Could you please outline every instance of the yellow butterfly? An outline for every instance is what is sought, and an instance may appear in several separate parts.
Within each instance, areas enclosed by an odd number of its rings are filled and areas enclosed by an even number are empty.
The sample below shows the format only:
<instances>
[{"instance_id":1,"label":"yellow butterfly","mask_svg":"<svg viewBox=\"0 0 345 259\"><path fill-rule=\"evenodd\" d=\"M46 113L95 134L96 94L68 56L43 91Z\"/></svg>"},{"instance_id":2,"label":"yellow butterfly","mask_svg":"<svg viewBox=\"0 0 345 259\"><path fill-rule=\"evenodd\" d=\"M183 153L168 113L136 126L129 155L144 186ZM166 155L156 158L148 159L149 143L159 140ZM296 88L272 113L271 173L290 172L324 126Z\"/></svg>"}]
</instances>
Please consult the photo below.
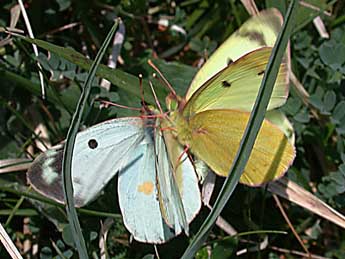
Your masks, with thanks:
<instances>
[{"instance_id":1,"label":"yellow butterfly","mask_svg":"<svg viewBox=\"0 0 345 259\"><path fill-rule=\"evenodd\" d=\"M227 175L238 148L258 92L275 40L281 26L282 18L278 11L273 8L262 12L248 21L226 41L222 44L195 76L184 99L172 94L167 99L167 105L171 110L170 119L166 121L167 126L175 128L174 135L182 145L187 146L196 157L202 160L217 174L221 176ZM284 174L295 158L295 150L293 145L278 126L265 119L240 182L249 185L259 185L278 178ZM281 65L269 105L268 110L278 107L285 103L288 93L288 76L290 60L288 51Z\"/></svg>"}]
</instances>

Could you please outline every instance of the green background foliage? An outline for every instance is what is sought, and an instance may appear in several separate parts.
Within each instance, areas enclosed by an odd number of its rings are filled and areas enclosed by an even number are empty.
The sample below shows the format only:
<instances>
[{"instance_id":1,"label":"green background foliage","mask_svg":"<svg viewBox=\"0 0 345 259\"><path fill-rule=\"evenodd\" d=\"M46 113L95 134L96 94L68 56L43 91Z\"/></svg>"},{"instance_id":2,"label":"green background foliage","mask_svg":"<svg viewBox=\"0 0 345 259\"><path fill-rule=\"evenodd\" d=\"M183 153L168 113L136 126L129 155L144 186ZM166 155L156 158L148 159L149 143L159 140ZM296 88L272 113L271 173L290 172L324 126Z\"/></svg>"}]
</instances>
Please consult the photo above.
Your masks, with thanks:
<instances>
[{"instance_id":1,"label":"green background foliage","mask_svg":"<svg viewBox=\"0 0 345 259\"><path fill-rule=\"evenodd\" d=\"M0 159L30 157L28 150L38 155L37 137L33 130L41 123L47 127L50 142L55 145L64 139L91 62L83 57L94 58L116 17L121 17L126 29L125 39L121 52L122 60L115 71L102 67L93 83L87 109L83 117L83 125L89 126L109 118L138 115L133 111L114 107L99 109L98 98L133 107L141 107L138 74L143 74L147 88L147 79L151 79L162 104L167 91L161 83L152 77L152 71L146 60L158 57L155 62L179 94L183 95L197 68L225 39L250 16L240 1L212 1L208 0L164 1L60 0L40 1L26 1L27 11L35 34L38 39L66 48L62 52L83 54L64 56L41 49L37 59L29 43L14 37L11 43L0 47ZM342 213L345 206L345 93L344 89L345 61L345 18L343 1L309 1L323 10L331 10L331 16L320 13L330 35L329 39L322 39L311 21L319 12L300 6L295 30L291 40L292 69L311 97L306 102L292 86L287 104L282 108L295 128L297 155L294 165L289 169L288 177ZM238 186L221 216L240 232L270 230L286 231L288 234L274 233L260 233L231 238L222 229L215 227L207 241L207 245L198 252L197 258L221 258L236 257L236 252L246 248L252 251L244 254L239 258L278 258L282 253L288 258L296 257L284 251L303 251L279 211L270 192L263 188L252 188ZM77 256L68 225L64 208L43 198L29 189L23 172L0 174L0 220L19 248L26 240L38 245L37 257L42 258L71 258ZM115 177L98 199L78 212L89 254L95 258L100 257L99 241L100 223L108 217L115 220L108 232L107 249L110 258L151 258L155 253L153 246L129 240L129 235L123 225L118 204ZM331 258L345 258L344 230L298 206L284 201L284 207L291 221L310 252ZM157 248L162 258L179 258L191 239L182 235ZM0 8L0 26L9 26L11 8L17 1L4 0ZM47 85L48 97L44 102L41 98L36 62L38 59L42 65ZM260 10L273 6L285 14L288 3L284 1L268 1L256 1ZM204 207L191 226L191 236L196 233L210 210ZM113 83L109 92L100 87L100 80L103 76ZM268 248L258 252L258 244L268 239ZM152 97L146 90L145 100L152 104ZM8 257L4 248L0 248L0 258ZM216 193L224 180L219 178L216 183ZM25 29L24 21L20 19L17 28ZM159 25L160 20L168 21L168 27ZM62 30L62 26L74 24L71 28ZM286 249L278 251L272 247ZM32 249L26 253L32 256ZM1 33L3 39L8 35Z\"/></svg>"}]
</instances>

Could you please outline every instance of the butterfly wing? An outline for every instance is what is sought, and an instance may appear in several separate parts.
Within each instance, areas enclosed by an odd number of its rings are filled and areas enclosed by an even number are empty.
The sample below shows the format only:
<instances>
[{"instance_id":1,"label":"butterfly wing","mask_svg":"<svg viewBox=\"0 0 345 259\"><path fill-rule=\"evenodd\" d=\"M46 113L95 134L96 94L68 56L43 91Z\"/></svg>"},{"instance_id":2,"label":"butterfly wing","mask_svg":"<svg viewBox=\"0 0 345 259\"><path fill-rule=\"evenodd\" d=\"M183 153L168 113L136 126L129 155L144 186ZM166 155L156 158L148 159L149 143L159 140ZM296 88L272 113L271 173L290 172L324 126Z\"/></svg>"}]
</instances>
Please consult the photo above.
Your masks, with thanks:
<instances>
[{"instance_id":1,"label":"butterfly wing","mask_svg":"<svg viewBox=\"0 0 345 259\"><path fill-rule=\"evenodd\" d=\"M162 215L168 225L175 229L176 233L180 233L184 229L188 235L188 225L182 201L176 181L173 167L168 155L164 139L163 138L163 133L158 129L155 133L155 153L157 178L158 194Z\"/></svg>"},{"instance_id":2,"label":"butterfly wing","mask_svg":"<svg viewBox=\"0 0 345 259\"><path fill-rule=\"evenodd\" d=\"M294 130L292 125L284 113L278 109L274 109L276 110L267 111L265 115L265 118L284 132L285 136L289 139L290 143L292 143L294 146L295 141L295 137Z\"/></svg>"},{"instance_id":3,"label":"butterfly wing","mask_svg":"<svg viewBox=\"0 0 345 259\"><path fill-rule=\"evenodd\" d=\"M128 158L141 140L143 136L143 121L139 118L129 118L114 119L98 124L83 131L77 134L72 162L72 174L75 202L76 206L80 207L85 205L96 197L103 188L116 173L128 163ZM28 180L37 191L61 203L65 202L62 187L61 171L63 152L63 145L60 146L47 151L36 158L27 173Z\"/></svg>"},{"instance_id":4,"label":"butterfly wing","mask_svg":"<svg viewBox=\"0 0 345 259\"><path fill-rule=\"evenodd\" d=\"M189 144L192 151L196 156L202 160L214 171L219 175L224 176L228 174L231 165L235 156L250 115L251 113L231 110L209 110L197 114L190 118L188 127L180 126L179 138L184 144ZM280 129L269 122L265 120L261 128L250 157L240 181L242 183L253 186L277 179L283 175L291 164L295 155L295 151L293 146L288 139Z\"/></svg>"},{"instance_id":5,"label":"butterfly wing","mask_svg":"<svg viewBox=\"0 0 345 259\"><path fill-rule=\"evenodd\" d=\"M178 141L173 135L171 131L165 130L163 133L163 138L165 146L171 165L174 178L172 184L177 186L180 196L182 200L183 207L186 217L188 223L192 221L201 208L201 201L200 192L198 184L198 180L194 166L184 149Z\"/></svg>"},{"instance_id":6,"label":"butterfly wing","mask_svg":"<svg viewBox=\"0 0 345 259\"><path fill-rule=\"evenodd\" d=\"M184 230L188 233L188 224L195 216L201 207L200 196L197 181L192 164L189 160L184 160L181 167L183 173L182 178L182 187L177 183L174 169L169 156L163 134L158 130L154 132L149 128L147 128L145 138L138 146L133 153L132 160L127 167L120 172L119 177L118 189L120 206L126 227L133 235L135 239L142 242L162 244L180 233ZM186 184L190 184L190 190L191 194L188 198L183 194L189 194L182 191Z\"/></svg>"},{"instance_id":7,"label":"butterfly wing","mask_svg":"<svg viewBox=\"0 0 345 259\"><path fill-rule=\"evenodd\" d=\"M274 9L269 9L260 12L258 15L252 17L248 20L235 32L213 53L207 62L203 65L194 78L186 95L187 100L191 97L196 90L219 71L223 69L228 65L230 60L235 61L240 57L256 49L266 46L273 47L280 29L282 25L283 19L278 10Z\"/></svg>"},{"instance_id":8,"label":"butterfly wing","mask_svg":"<svg viewBox=\"0 0 345 259\"><path fill-rule=\"evenodd\" d=\"M157 187L157 183L155 161L154 143L150 136L146 136L145 138L132 153L132 158L129 164L119 173L118 188L119 203L123 217L124 223L126 227L136 240L143 242L156 243L163 243L175 236L175 231L168 226L163 218L161 211Z\"/></svg>"},{"instance_id":9,"label":"butterfly wing","mask_svg":"<svg viewBox=\"0 0 345 259\"><path fill-rule=\"evenodd\" d=\"M264 74L272 49L267 46L249 53L245 55L221 71L209 80L196 91L187 102L183 110L183 114L187 117L191 116L196 113L213 109L233 109L245 111L251 111L256 99ZM280 106L285 102L288 94L288 81L287 79L288 71L286 63L282 62L268 107L270 109Z\"/></svg>"}]
</instances>

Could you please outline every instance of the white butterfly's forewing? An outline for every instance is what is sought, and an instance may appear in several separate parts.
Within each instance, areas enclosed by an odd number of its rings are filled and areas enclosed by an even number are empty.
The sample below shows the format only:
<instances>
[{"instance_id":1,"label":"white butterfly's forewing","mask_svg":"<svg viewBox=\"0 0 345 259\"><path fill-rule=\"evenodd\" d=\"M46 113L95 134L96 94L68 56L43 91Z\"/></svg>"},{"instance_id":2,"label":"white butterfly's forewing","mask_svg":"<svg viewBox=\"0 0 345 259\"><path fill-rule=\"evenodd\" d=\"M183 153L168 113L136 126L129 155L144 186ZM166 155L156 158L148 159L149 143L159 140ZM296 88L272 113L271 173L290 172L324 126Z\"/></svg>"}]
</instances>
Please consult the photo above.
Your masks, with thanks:
<instances>
[{"instance_id":1,"label":"white butterfly's forewing","mask_svg":"<svg viewBox=\"0 0 345 259\"><path fill-rule=\"evenodd\" d=\"M128 163L128 158L136 147L143 137L143 122L141 118L127 117L129 118L114 119L98 124L83 131L77 134L72 161L72 174L75 202L78 207L83 206L95 198L103 188L116 173ZM62 203L64 199L62 188L61 173L61 166L63 151L63 147L61 146L47 151L36 158L27 174L28 180L37 191L57 201Z\"/></svg>"}]
</instances>

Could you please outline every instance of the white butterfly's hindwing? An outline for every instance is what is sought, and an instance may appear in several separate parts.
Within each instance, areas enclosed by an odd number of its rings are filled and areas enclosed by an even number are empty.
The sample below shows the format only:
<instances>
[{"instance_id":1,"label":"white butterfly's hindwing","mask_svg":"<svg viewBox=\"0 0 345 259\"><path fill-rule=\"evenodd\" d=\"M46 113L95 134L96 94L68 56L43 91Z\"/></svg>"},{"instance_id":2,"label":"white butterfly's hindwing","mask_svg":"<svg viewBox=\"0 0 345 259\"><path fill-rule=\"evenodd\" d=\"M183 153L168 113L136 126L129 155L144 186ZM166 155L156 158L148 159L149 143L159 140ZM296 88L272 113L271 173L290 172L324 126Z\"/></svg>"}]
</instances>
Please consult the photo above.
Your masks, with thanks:
<instances>
[{"instance_id":1,"label":"white butterfly's hindwing","mask_svg":"<svg viewBox=\"0 0 345 259\"><path fill-rule=\"evenodd\" d=\"M133 118L128 118L114 119L96 125L85 130L77 134L72 161L72 174L75 202L76 206L80 207L85 205L94 199L115 174L128 163L128 158L140 142L143 137L143 120L139 118ZM27 174L28 180L37 191L63 204L64 198L62 189L61 172L61 167L63 151L61 144L59 148L49 150L35 159Z\"/></svg>"},{"instance_id":2,"label":"white butterfly's hindwing","mask_svg":"<svg viewBox=\"0 0 345 259\"><path fill-rule=\"evenodd\" d=\"M118 190L119 201L124 221L126 227L136 240L143 242L158 243L163 243L175 236L174 230L169 228L163 219L158 198L158 194L155 170L154 150L153 141L146 137L146 141L142 143L133 151L131 160L125 168L119 173Z\"/></svg>"}]
</instances>

